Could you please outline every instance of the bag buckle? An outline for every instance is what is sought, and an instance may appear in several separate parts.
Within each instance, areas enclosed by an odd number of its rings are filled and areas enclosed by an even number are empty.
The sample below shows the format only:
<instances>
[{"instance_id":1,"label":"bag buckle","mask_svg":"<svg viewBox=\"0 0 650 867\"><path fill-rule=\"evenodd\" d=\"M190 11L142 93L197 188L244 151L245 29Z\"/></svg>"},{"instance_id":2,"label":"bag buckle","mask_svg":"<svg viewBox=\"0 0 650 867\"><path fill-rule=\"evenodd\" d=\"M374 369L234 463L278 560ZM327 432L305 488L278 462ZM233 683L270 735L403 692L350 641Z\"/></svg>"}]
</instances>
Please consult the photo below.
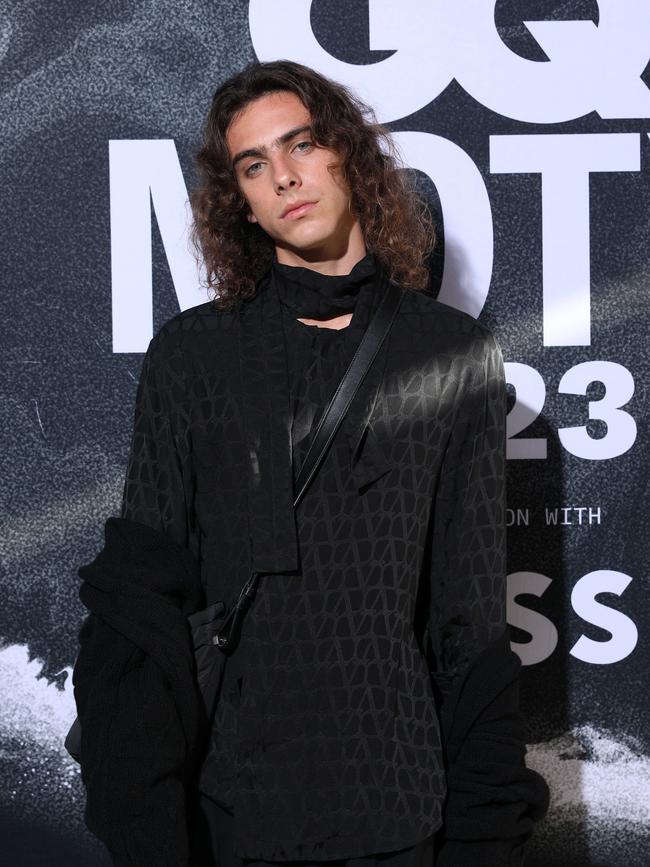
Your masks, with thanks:
<instances>
[{"instance_id":1,"label":"bag buckle","mask_svg":"<svg viewBox=\"0 0 650 867\"><path fill-rule=\"evenodd\" d=\"M230 651L236 647L239 640L241 624L245 611L255 595L257 587L257 580L259 573L253 572L246 583L242 588L235 604L224 620L218 632L213 635L212 643L223 651Z\"/></svg>"}]
</instances>

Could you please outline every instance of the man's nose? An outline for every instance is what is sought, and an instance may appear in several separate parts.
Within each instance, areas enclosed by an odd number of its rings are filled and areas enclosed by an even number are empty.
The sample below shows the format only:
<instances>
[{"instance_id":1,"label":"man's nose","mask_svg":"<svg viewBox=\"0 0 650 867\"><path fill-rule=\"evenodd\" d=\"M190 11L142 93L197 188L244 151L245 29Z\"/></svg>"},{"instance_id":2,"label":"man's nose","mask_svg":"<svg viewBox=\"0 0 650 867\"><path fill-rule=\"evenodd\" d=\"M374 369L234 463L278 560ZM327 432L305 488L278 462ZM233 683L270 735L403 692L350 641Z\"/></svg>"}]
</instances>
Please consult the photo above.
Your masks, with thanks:
<instances>
[{"instance_id":1,"label":"man's nose","mask_svg":"<svg viewBox=\"0 0 650 867\"><path fill-rule=\"evenodd\" d=\"M290 188L300 186L300 178L295 166L285 156L280 156L274 162L273 168L274 172L274 185L277 193Z\"/></svg>"}]
</instances>

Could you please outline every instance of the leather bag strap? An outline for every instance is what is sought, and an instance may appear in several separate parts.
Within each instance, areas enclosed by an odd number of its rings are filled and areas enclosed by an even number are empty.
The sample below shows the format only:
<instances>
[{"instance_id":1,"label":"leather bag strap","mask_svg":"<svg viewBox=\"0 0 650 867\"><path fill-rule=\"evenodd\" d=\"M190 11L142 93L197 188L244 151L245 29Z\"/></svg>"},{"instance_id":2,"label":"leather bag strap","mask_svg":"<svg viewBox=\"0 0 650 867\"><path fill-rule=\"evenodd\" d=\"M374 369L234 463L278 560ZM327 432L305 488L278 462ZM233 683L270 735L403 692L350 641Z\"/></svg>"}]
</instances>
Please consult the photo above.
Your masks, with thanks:
<instances>
[{"instance_id":1,"label":"leather bag strap","mask_svg":"<svg viewBox=\"0 0 650 867\"><path fill-rule=\"evenodd\" d=\"M390 281L381 302L365 331L362 339L343 377L321 417L313 436L296 481L297 492L293 508L297 506L316 473L359 388L391 327L403 295L403 290Z\"/></svg>"}]
</instances>

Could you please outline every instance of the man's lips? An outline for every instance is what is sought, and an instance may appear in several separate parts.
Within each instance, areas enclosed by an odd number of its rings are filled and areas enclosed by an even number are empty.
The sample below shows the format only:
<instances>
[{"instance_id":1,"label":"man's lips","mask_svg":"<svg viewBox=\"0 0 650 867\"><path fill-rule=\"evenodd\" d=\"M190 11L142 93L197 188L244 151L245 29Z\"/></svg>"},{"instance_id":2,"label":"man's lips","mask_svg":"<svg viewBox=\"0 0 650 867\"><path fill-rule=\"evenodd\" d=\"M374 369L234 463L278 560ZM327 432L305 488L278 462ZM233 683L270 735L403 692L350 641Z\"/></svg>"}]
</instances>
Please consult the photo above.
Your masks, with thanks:
<instances>
[{"instance_id":1,"label":"man's lips","mask_svg":"<svg viewBox=\"0 0 650 867\"><path fill-rule=\"evenodd\" d=\"M315 206L316 202L305 202L290 209L283 214L283 219L293 220L298 218Z\"/></svg>"}]
</instances>

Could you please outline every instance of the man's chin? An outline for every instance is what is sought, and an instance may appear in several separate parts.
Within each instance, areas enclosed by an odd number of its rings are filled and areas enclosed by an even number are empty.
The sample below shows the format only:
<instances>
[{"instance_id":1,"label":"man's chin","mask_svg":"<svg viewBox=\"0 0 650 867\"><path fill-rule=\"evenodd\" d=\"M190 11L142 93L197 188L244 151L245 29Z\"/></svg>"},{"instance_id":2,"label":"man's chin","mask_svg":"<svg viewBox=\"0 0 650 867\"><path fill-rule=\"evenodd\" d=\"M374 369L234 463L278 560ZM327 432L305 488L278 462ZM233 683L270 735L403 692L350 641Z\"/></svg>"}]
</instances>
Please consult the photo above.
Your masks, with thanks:
<instances>
[{"instance_id":1,"label":"man's chin","mask_svg":"<svg viewBox=\"0 0 650 867\"><path fill-rule=\"evenodd\" d=\"M276 251L282 251L290 255L296 255L311 261L321 261L326 258L333 258L327 253L328 245L326 240L318 237L293 238L289 243L287 239L275 240Z\"/></svg>"}]
</instances>

